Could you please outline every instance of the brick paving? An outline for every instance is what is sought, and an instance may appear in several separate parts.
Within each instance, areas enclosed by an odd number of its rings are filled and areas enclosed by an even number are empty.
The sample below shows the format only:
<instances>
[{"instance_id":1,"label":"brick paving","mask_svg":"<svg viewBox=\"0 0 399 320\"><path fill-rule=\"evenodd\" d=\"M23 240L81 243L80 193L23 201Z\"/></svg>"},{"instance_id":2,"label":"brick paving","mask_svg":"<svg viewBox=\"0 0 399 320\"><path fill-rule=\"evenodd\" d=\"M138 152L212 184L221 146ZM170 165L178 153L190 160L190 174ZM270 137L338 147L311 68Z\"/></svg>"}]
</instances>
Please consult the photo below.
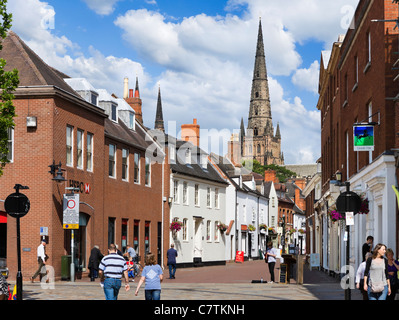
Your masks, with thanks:
<instances>
[{"instance_id":1,"label":"brick paving","mask_svg":"<svg viewBox=\"0 0 399 320\"><path fill-rule=\"evenodd\" d=\"M246 261L242 263L228 263L224 266L209 266L193 268L185 268L177 269L176 279L168 279L168 270L164 269L164 278L161 296L161 300L344 300L344 291L341 287L339 279L334 278L321 271L315 269L310 271L307 265L304 266L304 285L297 285L293 278L290 284L276 283L252 283L252 280L260 280L269 281L270 277L267 265L262 261ZM94 282L90 282L89 277L85 276L81 279L74 282L64 281L56 281L52 289L50 285L44 286L38 282L32 284L26 280L23 285L24 291L24 300L104 300L104 294L98 279ZM119 300L144 300L144 285L137 297L133 294L139 280L131 283L131 288L128 293L122 288L119 295ZM352 290L352 300L362 300L359 290ZM279 265L276 265L276 279L278 279Z\"/></svg>"}]
</instances>

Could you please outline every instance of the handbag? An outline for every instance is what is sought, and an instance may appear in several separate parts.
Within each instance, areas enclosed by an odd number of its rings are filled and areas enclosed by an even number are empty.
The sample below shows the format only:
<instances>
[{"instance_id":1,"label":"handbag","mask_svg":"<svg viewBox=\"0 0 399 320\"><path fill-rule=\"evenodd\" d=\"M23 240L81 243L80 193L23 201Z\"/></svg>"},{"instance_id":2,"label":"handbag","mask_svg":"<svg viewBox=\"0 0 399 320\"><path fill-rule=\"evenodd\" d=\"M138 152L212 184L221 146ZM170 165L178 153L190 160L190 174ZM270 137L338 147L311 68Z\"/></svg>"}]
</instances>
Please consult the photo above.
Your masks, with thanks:
<instances>
[{"instance_id":1,"label":"handbag","mask_svg":"<svg viewBox=\"0 0 399 320\"><path fill-rule=\"evenodd\" d=\"M371 287L370 285L371 292L375 293L379 293L383 291L385 286L384 287L384 282L380 281L376 282L371 282Z\"/></svg>"}]
</instances>

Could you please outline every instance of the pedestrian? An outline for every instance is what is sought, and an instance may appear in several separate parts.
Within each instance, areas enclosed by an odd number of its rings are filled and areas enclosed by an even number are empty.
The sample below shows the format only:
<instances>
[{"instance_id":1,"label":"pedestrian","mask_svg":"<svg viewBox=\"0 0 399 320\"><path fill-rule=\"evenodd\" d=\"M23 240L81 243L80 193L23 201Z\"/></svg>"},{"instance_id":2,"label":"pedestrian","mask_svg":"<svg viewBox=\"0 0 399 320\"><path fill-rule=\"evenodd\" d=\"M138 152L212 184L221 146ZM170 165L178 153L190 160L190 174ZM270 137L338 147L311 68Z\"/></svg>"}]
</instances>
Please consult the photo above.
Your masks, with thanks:
<instances>
[{"instance_id":1,"label":"pedestrian","mask_svg":"<svg viewBox=\"0 0 399 320\"><path fill-rule=\"evenodd\" d=\"M127 253L127 257L125 253L125 259L127 258L128 260L126 261L128 274L129 279L131 279L130 281L134 282L134 277L135 277L134 273L135 265L132 257Z\"/></svg>"},{"instance_id":2,"label":"pedestrian","mask_svg":"<svg viewBox=\"0 0 399 320\"><path fill-rule=\"evenodd\" d=\"M271 283L275 282L274 271L275 264L276 262L276 258L278 253L276 248L273 248L273 245L271 241L270 240L267 244L266 256L265 260L266 259L269 269L270 275L271 275L271 279L270 283Z\"/></svg>"},{"instance_id":3,"label":"pedestrian","mask_svg":"<svg viewBox=\"0 0 399 320\"><path fill-rule=\"evenodd\" d=\"M40 244L37 248L37 254L38 268L34 275L31 278L31 282L33 283L35 279L38 275L40 275L40 279L42 278L42 274L44 274L46 273L42 270L46 263L46 261L48 257L45 252L45 247L47 243L48 242L44 239L42 239Z\"/></svg>"},{"instance_id":4,"label":"pedestrian","mask_svg":"<svg viewBox=\"0 0 399 320\"><path fill-rule=\"evenodd\" d=\"M121 256L123 256L122 252L120 251L118 246L119 245L115 244L116 249L116 253Z\"/></svg>"},{"instance_id":5,"label":"pedestrian","mask_svg":"<svg viewBox=\"0 0 399 320\"><path fill-rule=\"evenodd\" d=\"M362 261L366 261L366 260L365 256L367 252L372 252L373 238L373 236L368 236L365 243L363 244L362 249Z\"/></svg>"},{"instance_id":6,"label":"pedestrian","mask_svg":"<svg viewBox=\"0 0 399 320\"><path fill-rule=\"evenodd\" d=\"M169 267L169 279L175 279L176 265L176 258L178 255L177 251L178 250L174 249L174 245L172 242L171 247L171 248L167 250L167 263Z\"/></svg>"},{"instance_id":7,"label":"pedestrian","mask_svg":"<svg viewBox=\"0 0 399 320\"><path fill-rule=\"evenodd\" d=\"M383 244L377 244L373 251L372 256L366 262L366 266L364 274L364 290L368 292L368 296L369 300L386 300L386 297L391 294L390 282L388 275L388 260L384 256L386 252L386 246Z\"/></svg>"},{"instance_id":8,"label":"pedestrian","mask_svg":"<svg viewBox=\"0 0 399 320\"><path fill-rule=\"evenodd\" d=\"M387 300L395 300L395 297L398 290L399 284L398 278L399 264L398 260L394 260L394 254L393 250L389 248L390 249L387 249L386 255L388 262L388 275L391 288L391 293L387 298Z\"/></svg>"},{"instance_id":9,"label":"pedestrian","mask_svg":"<svg viewBox=\"0 0 399 320\"><path fill-rule=\"evenodd\" d=\"M356 284L356 288L360 290L361 294L362 294L363 300L368 300L368 295L367 291L364 290L364 273L366 265L366 261L363 261L359 266L357 270L355 282ZM366 254L366 260L371 257L372 257L372 253L368 252Z\"/></svg>"},{"instance_id":10,"label":"pedestrian","mask_svg":"<svg viewBox=\"0 0 399 320\"><path fill-rule=\"evenodd\" d=\"M127 258L129 258L129 255L132 259L132 261L136 262L136 259L137 255L133 247L128 244L127 247L125 254L124 252L124 257Z\"/></svg>"},{"instance_id":11,"label":"pedestrian","mask_svg":"<svg viewBox=\"0 0 399 320\"><path fill-rule=\"evenodd\" d=\"M0 274L0 301L3 300L8 300L9 296L9 285L5 277L1 272Z\"/></svg>"},{"instance_id":12,"label":"pedestrian","mask_svg":"<svg viewBox=\"0 0 399 320\"><path fill-rule=\"evenodd\" d=\"M99 265L101 261L104 256L101 252L99 248L99 246L95 245L94 246L92 249L90 254L88 267L90 271L89 275L91 280L91 281L95 281L96 278L98 278L98 271Z\"/></svg>"},{"instance_id":13,"label":"pedestrian","mask_svg":"<svg viewBox=\"0 0 399 320\"><path fill-rule=\"evenodd\" d=\"M161 283L163 280L163 273L162 269L159 264L156 264L155 254L148 253L145 258L145 263L146 265L143 269L141 278L136 289L135 294L137 296L141 286L145 281L145 300L160 300L161 288Z\"/></svg>"},{"instance_id":14,"label":"pedestrian","mask_svg":"<svg viewBox=\"0 0 399 320\"><path fill-rule=\"evenodd\" d=\"M130 289L126 261L121 255L117 254L117 250L115 244L110 244L108 248L109 254L102 259L99 266L99 271L101 282L103 286L104 291L106 300L117 300L122 281L122 275L125 279L125 288L127 292Z\"/></svg>"}]
</instances>

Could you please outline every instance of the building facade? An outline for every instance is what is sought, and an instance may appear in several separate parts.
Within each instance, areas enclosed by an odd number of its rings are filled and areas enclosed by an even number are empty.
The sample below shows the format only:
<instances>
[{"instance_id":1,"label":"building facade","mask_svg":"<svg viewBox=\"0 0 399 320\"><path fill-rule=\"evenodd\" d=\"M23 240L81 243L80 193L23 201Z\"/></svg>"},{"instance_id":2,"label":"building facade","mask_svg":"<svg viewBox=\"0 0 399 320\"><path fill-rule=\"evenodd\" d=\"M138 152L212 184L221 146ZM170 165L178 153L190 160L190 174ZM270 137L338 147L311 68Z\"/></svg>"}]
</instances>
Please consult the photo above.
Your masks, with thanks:
<instances>
[{"instance_id":1,"label":"building facade","mask_svg":"<svg viewBox=\"0 0 399 320\"><path fill-rule=\"evenodd\" d=\"M10 162L5 168L4 174L0 180L0 199L4 201L8 194L14 192L14 184L18 183L30 187L25 192L31 204L29 213L21 219L21 229L22 271L24 278L29 278L37 269L36 248L44 236L47 240L46 252L49 256L48 264L54 268L56 280L62 276L62 257L71 255L72 242L74 249L74 260L77 273L86 271L91 248L97 244L105 254L109 243L115 242L122 251L128 244L135 244L139 255L143 256L149 251L157 253L159 262L164 259L163 235L168 239L162 228L164 219L169 220L167 208L164 204L163 171L162 163L152 161L146 151L149 145L156 146L160 158L164 158L164 153L135 118L135 111L127 104L107 94L105 90L96 90L84 79L73 79L47 65L14 33L10 32L3 44L3 49L0 54L7 62L7 68L18 68L20 76L20 84L15 93L14 104L16 108L15 128L10 134ZM0 207L2 214L2 234L0 246L2 254L6 256L11 280L16 274L17 267L16 232L16 221L5 214L4 209ZM79 194L79 218L78 229L74 229L74 242L70 240L72 231L64 226L63 219L63 195L72 192ZM60 164L65 181L54 181L48 167L53 164Z\"/></svg>"},{"instance_id":2,"label":"building facade","mask_svg":"<svg viewBox=\"0 0 399 320\"><path fill-rule=\"evenodd\" d=\"M383 243L397 254L398 245L397 208L393 187L397 187L396 177L395 154L398 140L396 134L395 117L396 113L395 98L398 93L397 72L394 67L398 60L397 48L398 44L398 31L395 27L395 23L383 20L397 19L398 5L386 0L382 1L362 0L357 6L351 28L334 43L331 51L322 53L319 84L319 95L318 108L321 112L321 152L322 172L321 176L322 194L318 201L320 212L318 225L321 229L322 244L321 249L322 267L337 274L341 273L341 268L347 264L346 253L345 220L331 221L331 212L336 209L336 198L346 189L336 184L338 173L342 173L342 181L349 183L350 189L362 197L364 204L369 208L362 214L355 215L354 224L350 226L349 239L350 265L358 266L361 262L361 247L368 235L374 236L374 243ZM354 147L355 139L364 139L365 136L355 136L354 128L357 124L368 125L374 128L374 147L369 151L357 151Z\"/></svg>"}]
</instances>

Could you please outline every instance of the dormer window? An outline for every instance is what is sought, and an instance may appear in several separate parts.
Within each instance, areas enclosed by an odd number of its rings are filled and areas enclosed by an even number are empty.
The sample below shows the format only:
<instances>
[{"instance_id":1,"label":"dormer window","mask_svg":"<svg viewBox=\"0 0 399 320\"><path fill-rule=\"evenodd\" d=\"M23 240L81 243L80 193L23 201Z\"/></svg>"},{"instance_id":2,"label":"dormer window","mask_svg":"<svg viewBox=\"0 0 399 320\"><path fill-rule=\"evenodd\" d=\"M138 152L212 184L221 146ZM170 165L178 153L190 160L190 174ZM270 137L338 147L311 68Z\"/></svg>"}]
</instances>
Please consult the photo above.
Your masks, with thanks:
<instances>
[{"instance_id":1,"label":"dormer window","mask_svg":"<svg viewBox=\"0 0 399 320\"><path fill-rule=\"evenodd\" d=\"M135 114L131 112L129 112L129 127L130 129L135 130Z\"/></svg>"},{"instance_id":2,"label":"dormer window","mask_svg":"<svg viewBox=\"0 0 399 320\"><path fill-rule=\"evenodd\" d=\"M115 104L111 104L111 120L116 121L117 121L117 106Z\"/></svg>"},{"instance_id":3,"label":"dormer window","mask_svg":"<svg viewBox=\"0 0 399 320\"><path fill-rule=\"evenodd\" d=\"M91 103L95 105L97 105L97 95L96 95L93 93L91 93Z\"/></svg>"},{"instance_id":4,"label":"dormer window","mask_svg":"<svg viewBox=\"0 0 399 320\"><path fill-rule=\"evenodd\" d=\"M188 148L187 147L185 154L185 160L186 164L191 164L191 150Z\"/></svg>"}]
</instances>

